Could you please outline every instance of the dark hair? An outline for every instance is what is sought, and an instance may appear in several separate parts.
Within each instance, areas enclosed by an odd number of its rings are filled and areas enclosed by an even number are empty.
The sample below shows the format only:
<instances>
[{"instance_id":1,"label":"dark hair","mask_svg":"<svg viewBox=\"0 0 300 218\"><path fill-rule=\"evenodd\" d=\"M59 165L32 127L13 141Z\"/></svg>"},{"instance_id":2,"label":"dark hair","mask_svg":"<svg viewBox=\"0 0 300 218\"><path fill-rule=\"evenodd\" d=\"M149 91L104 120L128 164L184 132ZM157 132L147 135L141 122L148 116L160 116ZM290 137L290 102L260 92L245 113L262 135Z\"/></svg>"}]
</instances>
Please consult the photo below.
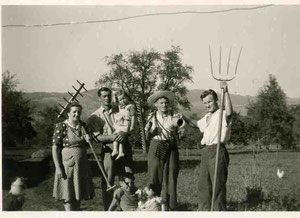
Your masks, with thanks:
<instances>
[{"instance_id":1,"label":"dark hair","mask_svg":"<svg viewBox=\"0 0 300 218\"><path fill-rule=\"evenodd\" d=\"M101 96L101 92L106 91L104 92L109 92L110 96L112 92L111 89L110 89L106 87L101 87L97 92L99 98Z\"/></svg>"},{"instance_id":2,"label":"dark hair","mask_svg":"<svg viewBox=\"0 0 300 218\"><path fill-rule=\"evenodd\" d=\"M123 173L119 176L119 180L121 181L125 181L126 178L131 179L134 181L135 179L134 175L132 173L126 172L124 173Z\"/></svg>"},{"instance_id":3,"label":"dark hair","mask_svg":"<svg viewBox=\"0 0 300 218\"><path fill-rule=\"evenodd\" d=\"M79 107L82 111L82 106L76 101L72 101L74 102L71 102L68 106L66 110L66 113L69 113L70 112L72 107Z\"/></svg>"},{"instance_id":4,"label":"dark hair","mask_svg":"<svg viewBox=\"0 0 300 218\"><path fill-rule=\"evenodd\" d=\"M121 89L122 90L118 90L115 94L115 101L118 102L118 97L121 96L125 96L128 100L128 95L126 91L125 93L125 91Z\"/></svg>"},{"instance_id":5,"label":"dark hair","mask_svg":"<svg viewBox=\"0 0 300 218\"><path fill-rule=\"evenodd\" d=\"M210 89L209 90L205 90L200 96L200 98L203 102L203 99L207 96L211 94L213 96L214 100L218 101L216 100L218 100L218 96L216 92L214 90Z\"/></svg>"}]
</instances>

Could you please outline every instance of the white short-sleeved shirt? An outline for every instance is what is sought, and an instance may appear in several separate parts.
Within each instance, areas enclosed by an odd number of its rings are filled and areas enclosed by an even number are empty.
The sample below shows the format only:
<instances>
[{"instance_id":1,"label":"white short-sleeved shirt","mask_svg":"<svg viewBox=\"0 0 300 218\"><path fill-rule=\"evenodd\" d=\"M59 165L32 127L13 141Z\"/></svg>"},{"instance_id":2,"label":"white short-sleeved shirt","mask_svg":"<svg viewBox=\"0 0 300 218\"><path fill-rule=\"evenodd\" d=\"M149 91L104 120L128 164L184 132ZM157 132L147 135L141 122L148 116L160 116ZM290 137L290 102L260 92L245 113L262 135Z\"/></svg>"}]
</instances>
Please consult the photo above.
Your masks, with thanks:
<instances>
[{"instance_id":1,"label":"white short-sleeved shirt","mask_svg":"<svg viewBox=\"0 0 300 218\"><path fill-rule=\"evenodd\" d=\"M219 117L220 113L220 109L216 110L211 116L210 120L207 123L207 119L210 115L210 113L208 113L201 119L197 122L197 125L202 133L203 133L203 137L200 144L209 146L210 145L217 144L218 134ZM222 128L221 139L221 143L225 143L230 139L231 129L231 122L228 124L226 120L226 112L224 109L223 114Z\"/></svg>"}]
</instances>

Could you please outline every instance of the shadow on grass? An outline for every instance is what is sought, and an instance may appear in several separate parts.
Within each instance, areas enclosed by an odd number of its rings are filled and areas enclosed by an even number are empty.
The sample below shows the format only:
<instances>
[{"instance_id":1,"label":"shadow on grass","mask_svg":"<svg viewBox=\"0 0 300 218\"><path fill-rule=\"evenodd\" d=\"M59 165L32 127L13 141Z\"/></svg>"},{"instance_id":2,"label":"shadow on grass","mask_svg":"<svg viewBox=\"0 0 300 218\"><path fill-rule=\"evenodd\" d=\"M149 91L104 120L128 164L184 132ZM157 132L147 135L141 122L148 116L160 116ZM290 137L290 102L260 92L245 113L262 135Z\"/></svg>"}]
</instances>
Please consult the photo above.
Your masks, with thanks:
<instances>
[{"instance_id":1,"label":"shadow on grass","mask_svg":"<svg viewBox=\"0 0 300 218\"><path fill-rule=\"evenodd\" d=\"M259 210L261 211L261 204L259 204L255 206L252 205L252 207L249 206L248 202L242 202L230 201L228 202L227 203L227 211L242 211L257 210L259 206L260 208ZM199 206L195 203L181 202L179 203L178 204L177 211L197 211L198 207Z\"/></svg>"},{"instance_id":2,"label":"shadow on grass","mask_svg":"<svg viewBox=\"0 0 300 218\"><path fill-rule=\"evenodd\" d=\"M138 161L133 161L133 169L134 173L143 173L147 172L147 161L145 160L136 160ZM180 160L179 164L179 168L182 169L193 169L200 164L200 160Z\"/></svg>"},{"instance_id":3,"label":"shadow on grass","mask_svg":"<svg viewBox=\"0 0 300 218\"><path fill-rule=\"evenodd\" d=\"M247 211L247 203L245 202L244 202L231 201L227 202L227 211Z\"/></svg>"},{"instance_id":4,"label":"shadow on grass","mask_svg":"<svg viewBox=\"0 0 300 218\"><path fill-rule=\"evenodd\" d=\"M229 201L227 204L227 210L230 211L299 211L300 207L300 203L299 198L296 194L289 194L284 196L280 196L276 194L272 193L266 197L259 199L252 199L248 198L241 202L233 201Z\"/></svg>"},{"instance_id":5,"label":"shadow on grass","mask_svg":"<svg viewBox=\"0 0 300 218\"><path fill-rule=\"evenodd\" d=\"M177 211L197 211L198 205L196 203L180 202L179 202L177 206L176 212Z\"/></svg>"}]
</instances>

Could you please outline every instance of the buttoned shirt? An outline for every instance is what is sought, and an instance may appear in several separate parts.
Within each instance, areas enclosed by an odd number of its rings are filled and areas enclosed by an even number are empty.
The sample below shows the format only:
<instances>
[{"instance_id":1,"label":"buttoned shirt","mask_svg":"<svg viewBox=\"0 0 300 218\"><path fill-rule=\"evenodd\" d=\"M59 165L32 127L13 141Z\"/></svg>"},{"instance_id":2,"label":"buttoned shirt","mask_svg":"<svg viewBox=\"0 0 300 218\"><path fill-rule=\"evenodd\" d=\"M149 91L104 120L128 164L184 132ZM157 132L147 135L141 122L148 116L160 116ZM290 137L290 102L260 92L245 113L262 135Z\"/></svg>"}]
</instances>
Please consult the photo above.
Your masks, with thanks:
<instances>
[{"instance_id":1,"label":"buttoned shirt","mask_svg":"<svg viewBox=\"0 0 300 218\"><path fill-rule=\"evenodd\" d=\"M91 114L91 116L96 115L101 120L104 125L102 125L102 129L99 130L100 133L104 135L109 135L113 134L114 130L113 126L115 125L116 121L116 116L117 110L112 108L111 108L107 110L105 109L101 106L101 107ZM109 121L111 121L111 125L109 125Z\"/></svg>"},{"instance_id":2,"label":"buttoned shirt","mask_svg":"<svg viewBox=\"0 0 300 218\"><path fill-rule=\"evenodd\" d=\"M202 133L203 133L203 137L200 144L209 146L210 145L217 144L218 135L219 117L220 113L220 109L218 109L218 110L211 114L212 113L207 113L204 117L197 122L197 125ZM222 126L221 139L221 143L225 143L230 139L231 129L231 122L227 123L226 116L226 112L224 109L223 114Z\"/></svg>"},{"instance_id":3,"label":"buttoned shirt","mask_svg":"<svg viewBox=\"0 0 300 218\"><path fill-rule=\"evenodd\" d=\"M161 129L161 132L160 132L152 138L155 139L162 140L166 140L172 137L172 131L174 131L178 130L176 123L176 122L178 119L182 119L183 121L183 125L182 125L178 128L182 128L185 126L185 122L182 118L182 114L179 113L177 114L172 115L171 113L163 114L157 112L155 113L156 117L156 119L154 115L155 114L150 114L148 120L148 122L152 122L152 125L150 129L150 132L155 132L153 131L157 128Z\"/></svg>"}]
</instances>

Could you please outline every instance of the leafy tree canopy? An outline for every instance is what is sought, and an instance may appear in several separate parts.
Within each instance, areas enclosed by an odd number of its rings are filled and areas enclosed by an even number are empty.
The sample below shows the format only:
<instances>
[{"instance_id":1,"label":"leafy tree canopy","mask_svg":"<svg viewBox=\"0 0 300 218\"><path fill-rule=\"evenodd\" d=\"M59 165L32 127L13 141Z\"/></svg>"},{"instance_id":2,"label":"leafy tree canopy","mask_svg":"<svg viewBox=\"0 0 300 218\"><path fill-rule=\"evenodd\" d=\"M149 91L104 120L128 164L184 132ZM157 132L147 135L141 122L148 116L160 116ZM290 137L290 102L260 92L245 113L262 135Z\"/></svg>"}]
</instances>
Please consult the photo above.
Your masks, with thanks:
<instances>
[{"instance_id":1,"label":"leafy tree canopy","mask_svg":"<svg viewBox=\"0 0 300 218\"><path fill-rule=\"evenodd\" d=\"M190 108L190 103L186 97L188 91L184 84L186 82L192 82L191 74L193 70L192 66L186 65L183 62L181 56L181 49L177 46L173 46L162 54L161 54L154 50L132 51L128 53L114 55L105 58L107 64L110 68L110 72L103 75L100 78L96 83L96 86L100 86L105 85L112 88L120 88L129 94L129 99L133 101L139 101L144 111L149 109L146 102L148 97L156 90L164 89L173 91L177 97L180 105L188 109Z\"/></svg>"},{"instance_id":2,"label":"leafy tree canopy","mask_svg":"<svg viewBox=\"0 0 300 218\"><path fill-rule=\"evenodd\" d=\"M11 74L8 70L2 74L2 126L3 146L4 148L16 146L17 143L23 143L27 139L31 139L36 133L32 125L33 118L32 117L33 109L30 104L29 100L25 99L22 92L16 90L18 83L16 79L14 74Z\"/></svg>"}]
</instances>

